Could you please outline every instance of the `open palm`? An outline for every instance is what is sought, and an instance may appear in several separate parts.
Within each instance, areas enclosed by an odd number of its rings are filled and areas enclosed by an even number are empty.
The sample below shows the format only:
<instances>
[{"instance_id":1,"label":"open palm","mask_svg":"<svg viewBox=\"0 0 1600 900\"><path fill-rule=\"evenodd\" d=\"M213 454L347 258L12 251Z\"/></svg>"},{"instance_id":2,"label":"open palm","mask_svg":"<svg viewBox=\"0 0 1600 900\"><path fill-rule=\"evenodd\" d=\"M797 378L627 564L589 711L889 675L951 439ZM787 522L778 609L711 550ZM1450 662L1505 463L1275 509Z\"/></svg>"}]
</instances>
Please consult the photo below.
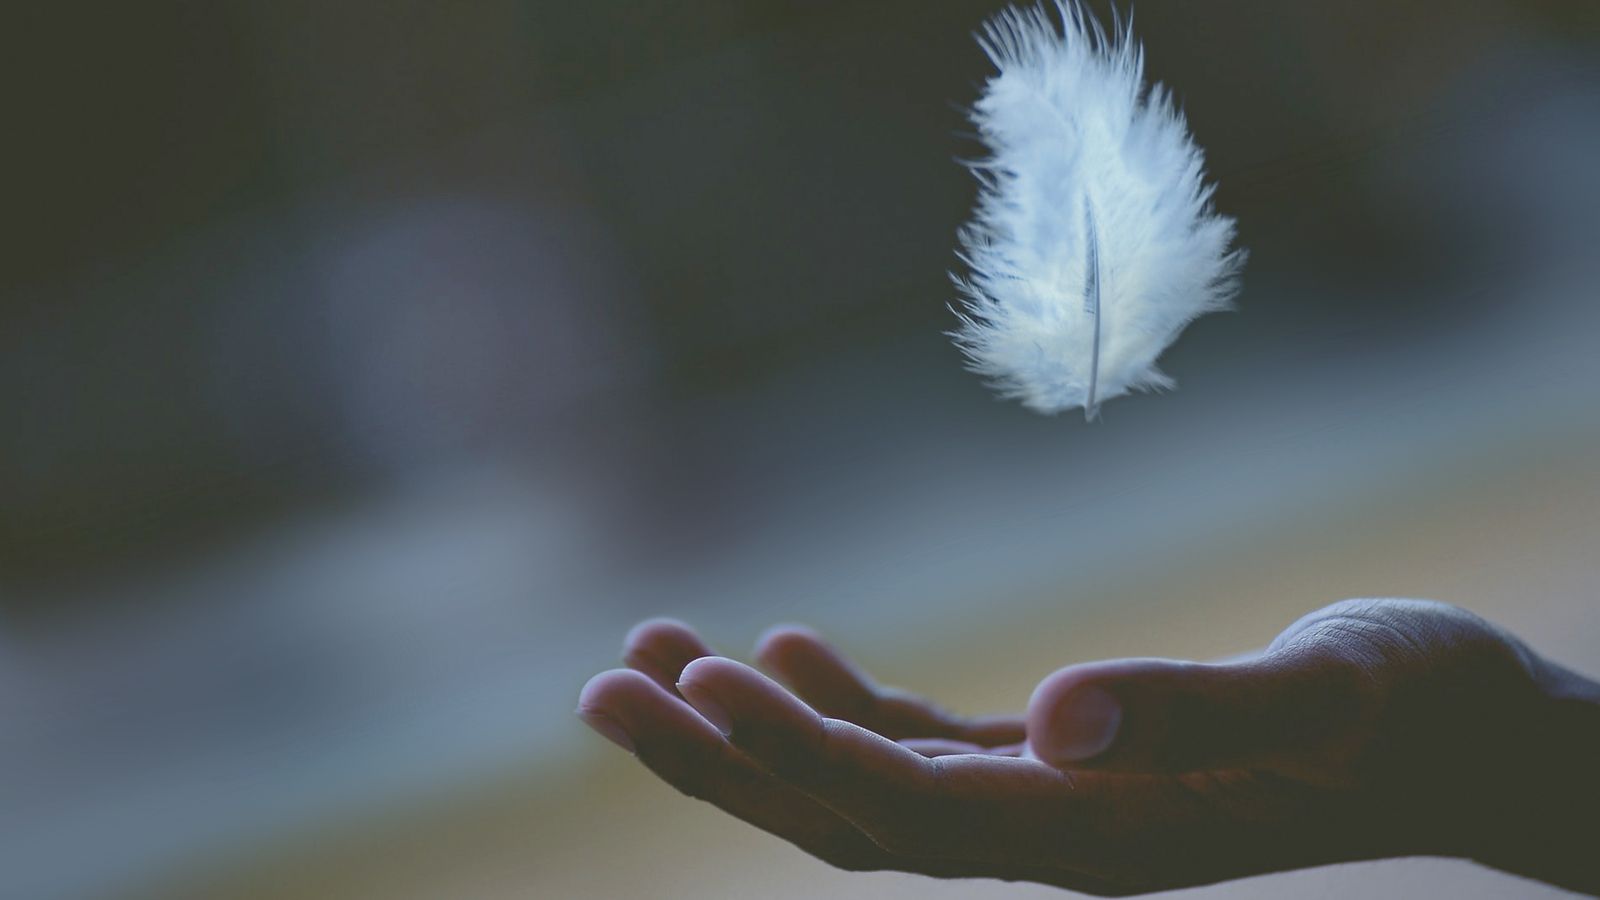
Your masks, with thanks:
<instances>
[{"instance_id":1,"label":"open palm","mask_svg":"<svg viewBox=\"0 0 1600 900\"><path fill-rule=\"evenodd\" d=\"M1510 727L1518 709L1539 709L1543 666L1507 635L1454 607L1415 601L1350 601L1307 616L1251 661L1224 665L1125 659L1062 669L1040 683L1024 715L963 719L905 692L880 687L810 630L775 628L758 645L755 658L789 689L748 666L715 655L682 623L656 619L636 627L625 642L626 668L596 675L580 695L580 713L597 730L627 747L663 780L840 868L1033 881L1103 895L1139 893L1337 861L1423 853L1493 857L1476 843L1484 832L1484 813L1516 807L1518 794L1481 789L1485 767L1506 765L1508 744L1482 734L1484 722ZM1539 867L1512 854L1489 862L1519 872ZM1593 874L1580 871L1557 879L1576 887Z\"/></svg>"}]
</instances>

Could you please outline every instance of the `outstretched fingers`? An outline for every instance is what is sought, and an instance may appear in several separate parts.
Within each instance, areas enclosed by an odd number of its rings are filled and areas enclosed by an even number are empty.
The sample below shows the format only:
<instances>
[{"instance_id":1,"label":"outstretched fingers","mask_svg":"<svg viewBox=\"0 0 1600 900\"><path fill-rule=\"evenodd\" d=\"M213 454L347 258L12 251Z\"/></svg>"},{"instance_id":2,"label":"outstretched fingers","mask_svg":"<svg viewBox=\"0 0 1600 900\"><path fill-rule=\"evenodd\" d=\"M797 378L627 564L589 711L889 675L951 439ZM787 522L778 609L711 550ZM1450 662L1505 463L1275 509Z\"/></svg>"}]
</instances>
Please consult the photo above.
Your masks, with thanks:
<instances>
[{"instance_id":1,"label":"outstretched fingers","mask_svg":"<svg viewBox=\"0 0 1600 900\"><path fill-rule=\"evenodd\" d=\"M965 754L931 758L849 722L823 717L762 674L729 659L708 658L695 661L684 672L679 687L684 697L757 764L858 826L878 844L896 856L1054 869L1078 877L1100 878L1091 865L1079 865L1094 839L1094 812L1102 806L1100 793L1075 788L1071 776L1032 760Z\"/></svg>"},{"instance_id":2,"label":"outstretched fingers","mask_svg":"<svg viewBox=\"0 0 1600 900\"><path fill-rule=\"evenodd\" d=\"M824 717L775 682L748 666L717 656L695 661L685 669L678 685L683 697L737 746L779 777L802 788L824 788L829 793L870 793L897 796L920 787L934 772L928 758L876 733L846 721Z\"/></svg>"},{"instance_id":3,"label":"outstretched fingers","mask_svg":"<svg viewBox=\"0 0 1600 900\"><path fill-rule=\"evenodd\" d=\"M686 795L709 802L733 816L789 842L813 856L836 867L856 871L897 871L946 878L978 878L1025 879L1096 894L1121 893L1119 887L1087 875L1053 867L987 863L892 853L841 816L800 789L772 775L737 748L730 745L712 724L644 674L634 670L613 670L594 676L581 692L578 713L590 726L632 752L658 777Z\"/></svg>"},{"instance_id":4,"label":"outstretched fingers","mask_svg":"<svg viewBox=\"0 0 1600 900\"><path fill-rule=\"evenodd\" d=\"M982 747L1020 744L1026 739L1023 716L959 717L916 695L877 685L873 679L812 630L801 626L785 625L770 629L757 644L756 658L814 708L825 715L853 723L891 739L914 738L940 738Z\"/></svg>"},{"instance_id":5,"label":"outstretched fingers","mask_svg":"<svg viewBox=\"0 0 1600 900\"><path fill-rule=\"evenodd\" d=\"M790 785L772 777L731 746L717 730L690 707L638 671L627 669L599 673L588 682L580 696L578 713L590 726L633 752L646 767L681 793L706 801L748 823L791 842L803 850L837 867L853 870L886 868L887 855L856 828Z\"/></svg>"},{"instance_id":6,"label":"outstretched fingers","mask_svg":"<svg viewBox=\"0 0 1600 900\"><path fill-rule=\"evenodd\" d=\"M689 628L671 620L651 620L630 632L624 656L633 669L601 673L584 690L579 713L597 730L630 749L663 780L840 868L906 871L938 876L1025 879L1103 895L1181 886L1283 868L1380 855L1383 837L1362 820L1362 806L1304 755L1308 745L1328 750L1371 698L1347 666L1289 647L1248 662L1221 667L1138 659L1071 667L1045 679L1032 700L1028 747L1020 721L960 719L918 699L880 688L812 632L792 627L775 629L762 641L759 656L817 708L748 666L715 656Z\"/></svg>"}]
</instances>

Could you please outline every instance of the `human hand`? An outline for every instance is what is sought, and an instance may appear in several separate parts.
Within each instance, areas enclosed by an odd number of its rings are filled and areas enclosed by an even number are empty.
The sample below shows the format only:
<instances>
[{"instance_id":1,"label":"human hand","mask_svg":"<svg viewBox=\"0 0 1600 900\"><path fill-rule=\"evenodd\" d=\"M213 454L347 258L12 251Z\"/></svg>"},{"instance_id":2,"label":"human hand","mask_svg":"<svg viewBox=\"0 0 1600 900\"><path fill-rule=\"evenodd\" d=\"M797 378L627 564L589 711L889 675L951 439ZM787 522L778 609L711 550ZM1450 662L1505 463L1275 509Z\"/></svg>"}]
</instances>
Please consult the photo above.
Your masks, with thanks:
<instances>
[{"instance_id":1,"label":"human hand","mask_svg":"<svg viewBox=\"0 0 1600 900\"><path fill-rule=\"evenodd\" d=\"M1388 600L1339 603L1297 621L1257 658L1226 665L1131 659L1067 667L1041 681L1024 717L961 719L910 695L878 687L809 630L776 628L758 645L757 659L794 689L793 694L749 667L715 656L682 624L655 620L633 630L624 653L630 667L593 677L580 697L580 713L680 791L707 801L841 868L1034 881L1105 895L1140 893L1329 862L1415 854L1464 856L1569 887L1596 890L1600 883L1584 827L1563 819L1600 801L1586 759L1595 754L1600 688L1539 659L1513 638L1474 616L1444 604Z\"/></svg>"}]
</instances>

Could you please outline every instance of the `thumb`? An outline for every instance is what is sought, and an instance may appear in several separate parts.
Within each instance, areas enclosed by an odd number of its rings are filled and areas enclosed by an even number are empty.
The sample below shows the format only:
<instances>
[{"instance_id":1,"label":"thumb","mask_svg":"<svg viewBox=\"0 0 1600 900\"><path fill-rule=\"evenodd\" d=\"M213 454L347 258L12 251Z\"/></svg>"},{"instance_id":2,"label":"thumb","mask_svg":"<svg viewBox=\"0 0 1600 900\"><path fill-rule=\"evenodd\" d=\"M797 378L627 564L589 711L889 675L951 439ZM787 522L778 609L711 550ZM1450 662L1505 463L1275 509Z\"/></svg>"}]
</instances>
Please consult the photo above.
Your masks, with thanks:
<instances>
[{"instance_id":1,"label":"thumb","mask_svg":"<svg viewBox=\"0 0 1600 900\"><path fill-rule=\"evenodd\" d=\"M1029 703L1027 726L1030 748L1039 759L1058 768L1157 773L1227 768L1263 768L1297 774L1324 772L1361 738L1372 709L1374 686L1358 667L1329 656L1299 651L1281 651L1240 663L1208 664L1158 659L1128 659L1067 667L1050 675L1037 686Z\"/></svg>"}]
</instances>

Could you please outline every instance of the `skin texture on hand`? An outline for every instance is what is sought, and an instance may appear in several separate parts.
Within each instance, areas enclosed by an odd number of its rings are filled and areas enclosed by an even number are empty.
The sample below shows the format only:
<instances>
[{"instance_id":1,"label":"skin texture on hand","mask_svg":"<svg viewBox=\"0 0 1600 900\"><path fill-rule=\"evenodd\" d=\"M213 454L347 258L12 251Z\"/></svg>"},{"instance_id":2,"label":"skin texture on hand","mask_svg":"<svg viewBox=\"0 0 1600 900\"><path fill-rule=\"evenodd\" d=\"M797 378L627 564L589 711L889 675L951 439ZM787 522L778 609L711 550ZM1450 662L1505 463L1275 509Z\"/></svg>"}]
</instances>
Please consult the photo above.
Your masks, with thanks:
<instances>
[{"instance_id":1,"label":"skin texture on hand","mask_svg":"<svg viewBox=\"0 0 1600 900\"><path fill-rule=\"evenodd\" d=\"M644 622L627 635L623 669L599 673L581 691L578 714L672 785L841 868L1034 881L1099 895L1129 895L1333 862L1420 854L1464 857L1577 890L1600 892L1600 865L1593 852L1600 813L1600 686L1540 659L1514 638L1464 610L1426 601L1364 600L1338 603L1300 619L1257 657L1226 665L1137 658L1070 666L1041 681L1022 715L967 719L899 690L882 688L808 628L775 627L758 643L755 659L779 680L712 652L688 626L667 619Z\"/></svg>"}]
</instances>

